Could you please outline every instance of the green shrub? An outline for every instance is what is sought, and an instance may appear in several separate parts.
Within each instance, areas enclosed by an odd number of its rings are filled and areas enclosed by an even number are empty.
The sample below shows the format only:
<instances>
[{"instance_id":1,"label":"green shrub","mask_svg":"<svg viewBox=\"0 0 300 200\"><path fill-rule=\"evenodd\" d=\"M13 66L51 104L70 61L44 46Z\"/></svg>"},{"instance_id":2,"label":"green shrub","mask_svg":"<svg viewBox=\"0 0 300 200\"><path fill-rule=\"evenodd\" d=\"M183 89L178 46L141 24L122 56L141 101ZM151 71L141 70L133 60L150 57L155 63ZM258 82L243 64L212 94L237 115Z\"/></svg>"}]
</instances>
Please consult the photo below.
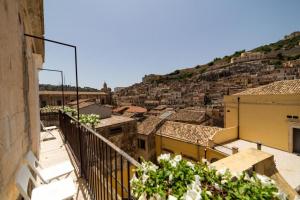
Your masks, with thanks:
<instances>
[{"instance_id":1,"label":"green shrub","mask_svg":"<svg viewBox=\"0 0 300 200\"><path fill-rule=\"evenodd\" d=\"M166 200L164 199L173 200L181 199L186 200L198 200L203 199L207 200L214 199L241 199L245 200L254 199L269 199L273 200L286 199L286 195L279 191L274 181L265 176L254 173L251 177L247 173L235 174L230 173L229 170L217 170L204 162L196 164L182 159L180 155L173 157L168 154L164 154L158 157L158 166L154 165L153 163L144 161L136 170L137 178L135 174L131 180L132 195L137 199L142 200Z\"/></svg>"}]
</instances>

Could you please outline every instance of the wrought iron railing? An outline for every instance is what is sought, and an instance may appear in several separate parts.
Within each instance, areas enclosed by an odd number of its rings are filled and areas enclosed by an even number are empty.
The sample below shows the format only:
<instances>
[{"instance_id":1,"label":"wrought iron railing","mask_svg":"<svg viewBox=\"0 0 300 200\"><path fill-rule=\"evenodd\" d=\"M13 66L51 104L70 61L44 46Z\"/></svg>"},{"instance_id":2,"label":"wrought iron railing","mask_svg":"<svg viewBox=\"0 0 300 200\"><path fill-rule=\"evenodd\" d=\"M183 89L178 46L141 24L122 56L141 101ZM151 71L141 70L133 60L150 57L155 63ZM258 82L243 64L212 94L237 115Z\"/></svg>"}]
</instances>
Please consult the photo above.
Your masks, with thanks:
<instances>
[{"instance_id":1,"label":"wrought iron railing","mask_svg":"<svg viewBox=\"0 0 300 200\"><path fill-rule=\"evenodd\" d=\"M59 112L59 118L60 126L65 142L69 147L82 177L86 180L87 185L92 197L95 199L133 199L130 190L130 179L134 172L132 170L140 164L126 153L108 140L90 128L80 123L74 118L64 113Z\"/></svg>"},{"instance_id":2,"label":"wrought iron railing","mask_svg":"<svg viewBox=\"0 0 300 200\"><path fill-rule=\"evenodd\" d=\"M58 126L59 124L59 113L57 112L44 112L46 113L40 112L40 119L44 124L46 126Z\"/></svg>"}]
</instances>

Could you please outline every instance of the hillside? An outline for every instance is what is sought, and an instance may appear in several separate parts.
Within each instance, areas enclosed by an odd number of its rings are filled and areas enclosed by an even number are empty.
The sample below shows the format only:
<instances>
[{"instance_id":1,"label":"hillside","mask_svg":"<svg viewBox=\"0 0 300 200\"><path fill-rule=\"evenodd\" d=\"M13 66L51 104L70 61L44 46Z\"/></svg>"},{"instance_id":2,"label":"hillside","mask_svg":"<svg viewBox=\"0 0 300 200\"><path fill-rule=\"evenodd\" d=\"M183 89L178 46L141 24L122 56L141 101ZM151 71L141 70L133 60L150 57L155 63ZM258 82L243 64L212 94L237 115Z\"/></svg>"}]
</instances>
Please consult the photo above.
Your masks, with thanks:
<instances>
[{"instance_id":1,"label":"hillside","mask_svg":"<svg viewBox=\"0 0 300 200\"><path fill-rule=\"evenodd\" d=\"M296 79L300 79L300 32L295 32L276 42L258 47L252 50L245 52L245 50L237 51L231 55L227 55L222 58L216 58L209 63L175 71L165 75L159 75L151 74L144 77L142 82L119 90L114 95L114 100L117 105L126 105L130 104L142 106L151 109L159 105L166 105L173 108L200 107L204 108L208 106L220 109L220 119L223 114L222 100L224 95L233 94L251 88L281 80Z\"/></svg>"},{"instance_id":2,"label":"hillside","mask_svg":"<svg viewBox=\"0 0 300 200\"><path fill-rule=\"evenodd\" d=\"M151 82L163 82L171 80L181 80L190 79L198 75L208 71L212 71L218 68L226 67L231 64L232 58L237 58L241 56L241 54L245 52L245 50L237 51L230 55L227 55L221 58L216 58L210 62L206 64L200 65L186 69L176 70L175 71L165 75L153 75L145 76L145 78ZM274 43L269 44L261 46L249 51L249 52L254 53L261 53L268 57L272 58L278 66L276 67L281 67L283 62L288 61L295 60L300 58L300 45L299 47L300 39L300 35L290 38L280 40ZM284 36L287 37L289 36Z\"/></svg>"},{"instance_id":3,"label":"hillside","mask_svg":"<svg viewBox=\"0 0 300 200\"><path fill-rule=\"evenodd\" d=\"M42 91L61 91L61 85L42 84L39 84L39 90ZM95 92L100 90L94 89L96 88L84 87L79 87L79 91L91 92ZM76 91L76 87L74 86L68 85L64 85L64 90L67 91Z\"/></svg>"}]
</instances>

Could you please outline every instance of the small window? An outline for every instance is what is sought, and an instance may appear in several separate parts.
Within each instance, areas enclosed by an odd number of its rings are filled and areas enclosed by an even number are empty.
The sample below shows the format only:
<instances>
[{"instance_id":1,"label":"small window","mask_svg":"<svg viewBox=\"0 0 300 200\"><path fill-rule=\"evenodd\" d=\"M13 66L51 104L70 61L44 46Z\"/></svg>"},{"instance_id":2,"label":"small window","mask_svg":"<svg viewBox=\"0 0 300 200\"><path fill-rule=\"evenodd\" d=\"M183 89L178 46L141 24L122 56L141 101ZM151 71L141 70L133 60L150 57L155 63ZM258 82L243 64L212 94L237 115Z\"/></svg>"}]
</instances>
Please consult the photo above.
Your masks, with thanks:
<instances>
[{"instance_id":1,"label":"small window","mask_svg":"<svg viewBox=\"0 0 300 200\"><path fill-rule=\"evenodd\" d=\"M115 134L122 133L122 127L114 127L116 128L111 128L110 130L110 134Z\"/></svg>"},{"instance_id":2,"label":"small window","mask_svg":"<svg viewBox=\"0 0 300 200\"><path fill-rule=\"evenodd\" d=\"M141 139L138 139L138 148L145 150L145 146L147 146L145 144L145 140Z\"/></svg>"},{"instance_id":3,"label":"small window","mask_svg":"<svg viewBox=\"0 0 300 200\"><path fill-rule=\"evenodd\" d=\"M45 107L47 105L46 101L41 101L41 107Z\"/></svg>"}]
</instances>

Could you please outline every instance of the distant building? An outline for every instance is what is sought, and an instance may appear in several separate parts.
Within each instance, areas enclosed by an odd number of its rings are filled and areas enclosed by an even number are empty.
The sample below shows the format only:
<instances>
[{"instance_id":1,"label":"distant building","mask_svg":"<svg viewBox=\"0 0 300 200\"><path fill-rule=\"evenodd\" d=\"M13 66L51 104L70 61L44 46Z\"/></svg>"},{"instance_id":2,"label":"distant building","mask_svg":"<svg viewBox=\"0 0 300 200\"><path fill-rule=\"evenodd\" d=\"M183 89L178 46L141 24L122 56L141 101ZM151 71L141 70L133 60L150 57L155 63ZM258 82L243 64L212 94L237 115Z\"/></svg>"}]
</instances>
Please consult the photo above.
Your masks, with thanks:
<instances>
[{"instance_id":1,"label":"distant building","mask_svg":"<svg viewBox=\"0 0 300 200\"><path fill-rule=\"evenodd\" d=\"M239 57L235 57L231 58L231 63L235 63L242 62L252 61L264 59L266 58L265 54L261 52L246 52L242 53Z\"/></svg>"},{"instance_id":2,"label":"distant building","mask_svg":"<svg viewBox=\"0 0 300 200\"><path fill-rule=\"evenodd\" d=\"M120 116L116 116L112 115L111 117L105 119L101 119L99 124L95 126L96 132L97 132L109 140L117 146L133 157L137 158L136 152L137 144L136 145L137 137L137 125L136 120L135 120L131 118Z\"/></svg>"},{"instance_id":3,"label":"distant building","mask_svg":"<svg viewBox=\"0 0 300 200\"><path fill-rule=\"evenodd\" d=\"M106 86L108 85L104 82L103 88L98 92L89 92L79 91L79 99L93 99L98 103L105 105L103 104L112 104L112 96L111 89ZM62 104L62 91L39 91L40 107L51 106L61 106ZM65 104L69 104L70 102L75 101L77 105L77 100L76 91L64 91L64 100Z\"/></svg>"},{"instance_id":4,"label":"distant building","mask_svg":"<svg viewBox=\"0 0 300 200\"><path fill-rule=\"evenodd\" d=\"M125 87L115 87L114 90L114 92L117 92L122 91L120 90L127 88Z\"/></svg>"},{"instance_id":5,"label":"distant building","mask_svg":"<svg viewBox=\"0 0 300 200\"><path fill-rule=\"evenodd\" d=\"M60 91L40 91L39 94L40 103L40 107L51 106L61 106L62 104L62 92ZM102 104L110 104L111 102L111 98L109 94L104 92L79 92L79 99L93 99L98 102ZM65 104L67 104L73 101L76 101L76 91L65 91L64 94L64 98Z\"/></svg>"}]
</instances>

